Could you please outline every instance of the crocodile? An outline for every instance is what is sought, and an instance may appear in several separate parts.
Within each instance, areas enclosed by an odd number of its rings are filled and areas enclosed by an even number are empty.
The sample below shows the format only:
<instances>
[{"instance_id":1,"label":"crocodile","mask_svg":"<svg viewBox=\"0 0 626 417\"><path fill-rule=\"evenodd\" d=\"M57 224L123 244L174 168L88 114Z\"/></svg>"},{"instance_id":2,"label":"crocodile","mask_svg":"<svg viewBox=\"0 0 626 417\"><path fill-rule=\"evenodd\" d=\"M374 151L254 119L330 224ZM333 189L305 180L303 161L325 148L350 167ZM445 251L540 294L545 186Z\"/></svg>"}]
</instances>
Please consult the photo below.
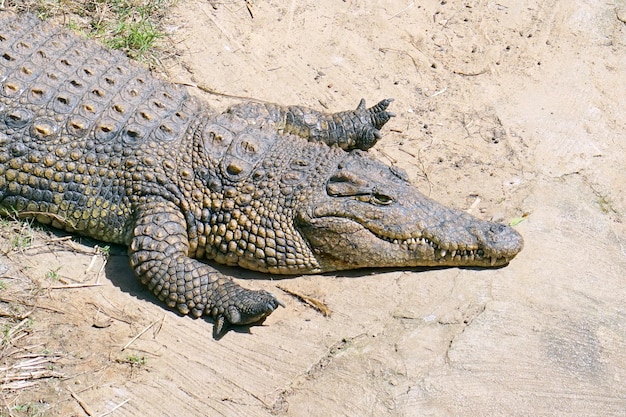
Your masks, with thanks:
<instances>
[{"instance_id":1,"label":"crocodile","mask_svg":"<svg viewBox=\"0 0 626 417\"><path fill-rule=\"evenodd\" d=\"M383 100L368 109L362 99L356 109L334 113L321 112L302 106L285 106L252 100L232 106L220 113L182 87L160 79L119 52L109 50L74 33L28 15L0 12L0 214L35 220L49 226L110 243L128 246L129 263L136 277L163 302L183 314L213 318L217 335L229 326L257 323L284 304L269 292L245 289L211 264L233 265L270 274L307 274L369 267L462 266L489 267L506 265L523 247L523 237L508 225L479 219L465 212L439 204L419 192L402 169L385 164L367 152L381 137L381 128L395 115L387 109L392 99Z\"/></svg>"}]
</instances>

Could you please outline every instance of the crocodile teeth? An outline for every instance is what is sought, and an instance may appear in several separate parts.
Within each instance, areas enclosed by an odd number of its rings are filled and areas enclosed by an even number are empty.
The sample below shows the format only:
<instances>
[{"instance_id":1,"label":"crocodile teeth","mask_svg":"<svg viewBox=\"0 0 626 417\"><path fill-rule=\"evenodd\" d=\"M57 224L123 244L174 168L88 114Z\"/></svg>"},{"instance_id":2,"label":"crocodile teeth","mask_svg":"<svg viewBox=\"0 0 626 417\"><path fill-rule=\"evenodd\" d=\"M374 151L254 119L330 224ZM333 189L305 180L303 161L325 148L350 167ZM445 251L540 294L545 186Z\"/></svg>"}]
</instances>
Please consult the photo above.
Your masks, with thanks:
<instances>
[{"instance_id":1,"label":"crocodile teeth","mask_svg":"<svg viewBox=\"0 0 626 417\"><path fill-rule=\"evenodd\" d=\"M452 250L450 254L452 259L453 258L454 258L457 252L456 250Z\"/></svg>"},{"instance_id":2,"label":"crocodile teeth","mask_svg":"<svg viewBox=\"0 0 626 417\"><path fill-rule=\"evenodd\" d=\"M493 266L496 264L497 258L495 257L491 257L490 261L490 265Z\"/></svg>"},{"instance_id":3,"label":"crocodile teeth","mask_svg":"<svg viewBox=\"0 0 626 417\"><path fill-rule=\"evenodd\" d=\"M399 245L406 249L412 250L416 250L418 245L428 245L436 251L442 251L436 243L424 237L413 237L405 239L401 239L388 237L380 237L384 240L395 245ZM441 257L444 257L448 252L447 248L446 250L443 250Z\"/></svg>"},{"instance_id":4,"label":"crocodile teeth","mask_svg":"<svg viewBox=\"0 0 626 417\"><path fill-rule=\"evenodd\" d=\"M441 249L440 252L440 257L442 257L442 258L446 256L447 252L447 250L445 249Z\"/></svg>"}]
</instances>

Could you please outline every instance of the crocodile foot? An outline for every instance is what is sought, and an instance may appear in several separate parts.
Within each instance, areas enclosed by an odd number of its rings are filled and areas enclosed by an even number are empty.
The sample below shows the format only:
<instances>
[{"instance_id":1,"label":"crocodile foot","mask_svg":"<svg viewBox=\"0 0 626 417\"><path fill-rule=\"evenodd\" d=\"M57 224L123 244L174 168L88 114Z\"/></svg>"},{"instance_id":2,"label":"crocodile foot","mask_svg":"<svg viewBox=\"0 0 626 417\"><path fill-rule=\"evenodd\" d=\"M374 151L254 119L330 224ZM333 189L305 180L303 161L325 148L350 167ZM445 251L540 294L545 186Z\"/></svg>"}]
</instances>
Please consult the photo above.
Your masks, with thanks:
<instances>
[{"instance_id":1,"label":"crocodile foot","mask_svg":"<svg viewBox=\"0 0 626 417\"><path fill-rule=\"evenodd\" d=\"M253 291L240 288L241 290L227 300L225 307L217 308L213 308L209 314L215 318L214 337L219 338L225 331L229 325L244 325L258 322L262 320L280 306L285 307L285 304L279 300L272 294L264 290L258 291Z\"/></svg>"}]
</instances>

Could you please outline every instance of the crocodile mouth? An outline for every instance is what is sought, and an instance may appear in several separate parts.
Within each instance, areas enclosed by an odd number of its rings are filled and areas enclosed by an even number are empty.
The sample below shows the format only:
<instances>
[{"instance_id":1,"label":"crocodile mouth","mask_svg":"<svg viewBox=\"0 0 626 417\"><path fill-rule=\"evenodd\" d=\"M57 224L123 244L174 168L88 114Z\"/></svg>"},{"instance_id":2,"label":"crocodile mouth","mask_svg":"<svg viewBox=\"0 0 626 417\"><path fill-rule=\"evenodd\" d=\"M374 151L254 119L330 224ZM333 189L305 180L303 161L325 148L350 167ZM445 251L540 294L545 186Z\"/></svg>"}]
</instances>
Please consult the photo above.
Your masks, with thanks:
<instances>
[{"instance_id":1,"label":"crocodile mouth","mask_svg":"<svg viewBox=\"0 0 626 417\"><path fill-rule=\"evenodd\" d=\"M370 229L366 229L376 237L389 243L403 251L411 252L415 252L426 249L432 251L433 261L444 265L449 264L457 265L472 264L485 264L491 266L503 265L508 263L511 258L494 256L487 256L483 248L467 249L444 247L428 237L394 238L379 235Z\"/></svg>"},{"instance_id":2,"label":"crocodile mouth","mask_svg":"<svg viewBox=\"0 0 626 417\"><path fill-rule=\"evenodd\" d=\"M461 213L453 213L462 225L438 219L429 218L424 221L431 225L402 216L384 216L372 210L360 211L343 206L341 211L333 207L318 207L314 210L304 210L298 213L297 228L309 245L324 270L353 269L367 267L409 267L432 266L471 267L497 267L506 265L522 249L523 241L518 232L507 226L493 222L480 220ZM387 221L388 227L383 227L384 219L394 218L401 221ZM350 216L343 213L357 213Z\"/></svg>"}]
</instances>

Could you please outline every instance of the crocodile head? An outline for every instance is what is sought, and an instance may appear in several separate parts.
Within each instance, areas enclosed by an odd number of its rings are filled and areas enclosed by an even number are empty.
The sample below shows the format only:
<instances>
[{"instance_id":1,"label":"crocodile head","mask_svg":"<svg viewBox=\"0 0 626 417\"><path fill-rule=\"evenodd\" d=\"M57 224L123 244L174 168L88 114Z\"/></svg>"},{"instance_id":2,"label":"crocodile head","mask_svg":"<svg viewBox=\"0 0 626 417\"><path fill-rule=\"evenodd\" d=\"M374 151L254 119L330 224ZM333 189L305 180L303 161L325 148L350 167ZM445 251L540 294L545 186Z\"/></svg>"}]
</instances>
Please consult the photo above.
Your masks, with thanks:
<instances>
[{"instance_id":1,"label":"crocodile head","mask_svg":"<svg viewBox=\"0 0 626 417\"><path fill-rule=\"evenodd\" d=\"M408 182L406 174L402 171L388 166L361 151L352 151L342 160L331 174L322 190L298 211L295 223L296 229L308 242L321 269L325 271L371 267L438 266L477 266L484 267L505 265L523 248L523 240L519 233L507 225L481 220L465 212L446 207L426 197Z\"/></svg>"}]
</instances>

